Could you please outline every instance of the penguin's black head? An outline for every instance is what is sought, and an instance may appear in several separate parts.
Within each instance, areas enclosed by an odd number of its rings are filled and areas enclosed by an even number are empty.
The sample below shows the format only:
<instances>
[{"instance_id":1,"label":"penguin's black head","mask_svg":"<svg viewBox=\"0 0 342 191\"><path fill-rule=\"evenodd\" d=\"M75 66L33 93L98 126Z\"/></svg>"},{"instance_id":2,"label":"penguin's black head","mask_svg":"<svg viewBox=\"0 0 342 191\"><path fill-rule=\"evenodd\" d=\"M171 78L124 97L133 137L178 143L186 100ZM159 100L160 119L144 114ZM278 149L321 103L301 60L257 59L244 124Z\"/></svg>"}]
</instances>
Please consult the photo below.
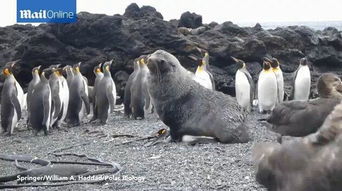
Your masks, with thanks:
<instances>
[{"instance_id":1,"label":"penguin's black head","mask_svg":"<svg viewBox=\"0 0 342 191\"><path fill-rule=\"evenodd\" d=\"M3 75L7 76L6 77L13 74L12 71L13 73L13 68L15 65L19 60L15 60L17 61L8 62L4 67L2 71Z\"/></svg>"},{"instance_id":2,"label":"penguin's black head","mask_svg":"<svg viewBox=\"0 0 342 191\"><path fill-rule=\"evenodd\" d=\"M245 62L242 60L238 59L234 57L230 57L234 60L234 63L235 61L238 67L238 69L246 68L245 67Z\"/></svg>"},{"instance_id":3,"label":"penguin's black head","mask_svg":"<svg viewBox=\"0 0 342 191\"><path fill-rule=\"evenodd\" d=\"M94 74L102 73L101 68L102 63L101 63L97 65L96 65L93 70Z\"/></svg>"},{"instance_id":4,"label":"penguin's black head","mask_svg":"<svg viewBox=\"0 0 342 191\"><path fill-rule=\"evenodd\" d=\"M102 71L106 72L104 71L110 71L111 63L112 65L113 60L112 60L105 62L102 66Z\"/></svg>"},{"instance_id":5,"label":"penguin's black head","mask_svg":"<svg viewBox=\"0 0 342 191\"><path fill-rule=\"evenodd\" d=\"M40 75L41 79L48 79L48 76L50 76L52 72L52 69L50 68L47 68L43 69Z\"/></svg>"},{"instance_id":6,"label":"penguin's black head","mask_svg":"<svg viewBox=\"0 0 342 191\"><path fill-rule=\"evenodd\" d=\"M32 70L32 74L39 74L39 71L41 67L41 65L38 66L33 68Z\"/></svg>"},{"instance_id":7,"label":"penguin's black head","mask_svg":"<svg viewBox=\"0 0 342 191\"><path fill-rule=\"evenodd\" d=\"M268 70L272 67L271 66L270 62L266 61L264 61L263 64L263 69L267 71Z\"/></svg>"},{"instance_id":8,"label":"penguin's black head","mask_svg":"<svg viewBox=\"0 0 342 191\"><path fill-rule=\"evenodd\" d=\"M4 76L8 76L12 74L12 70L11 67L5 66L2 71L2 72Z\"/></svg>"},{"instance_id":9,"label":"penguin's black head","mask_svg":"<svg viewBox=\"0 0 342 191\"><path fill-rule=\"evenodd\" d=\"M280 65L278 60L276 58L272 58L270 63L272 67L272 68L276 68L280 66L278 65Z\"/></svg>"},{"instance_id":10,"label":"penguin's black head","mask_svg":"<svg viewBox=\"0 0 342 191\"><path fill-rule=\"evenodd\" d=\"M304 66L308 65L308 61L306 57L302 58L300 60L300 65Z\"/></svg>"},{"instance_id":11,"label":"penguin's black head","mask_svg":"<svg viewBox=\"0 0 342 191\"><path fill-rule=\"evenodd\" d=\"M147 66L151 73L151 75L157 75L160 77L166 74L177 72L179 67L181 67L181 66L177 58L171 54L163 50L157 50L152 54L147 57Z\"/></svg>"},{"instance_id":12,"label":"penguin's black head","mask_svg":"<svg viewBox=\"0 0 342 191\"><path fill-rule=\"evenodd\" d=\"M57 65L50 65L49 69L51 70L51 73L54 73L58 75L61 75L59 71L59 68L60 64L55 64Z\"/></svg>"},{"instance_id":13,"label":"penguin's black head","mask_svg":"<svg viewBox=\"0 0 342 191\"><path fill-rule=\"evenodd\" d=\"M80 72L80 68L81 62L78 63L74 65L73 64L73 68L74 72L79 73Z\"/></svg>"}]
</instances>

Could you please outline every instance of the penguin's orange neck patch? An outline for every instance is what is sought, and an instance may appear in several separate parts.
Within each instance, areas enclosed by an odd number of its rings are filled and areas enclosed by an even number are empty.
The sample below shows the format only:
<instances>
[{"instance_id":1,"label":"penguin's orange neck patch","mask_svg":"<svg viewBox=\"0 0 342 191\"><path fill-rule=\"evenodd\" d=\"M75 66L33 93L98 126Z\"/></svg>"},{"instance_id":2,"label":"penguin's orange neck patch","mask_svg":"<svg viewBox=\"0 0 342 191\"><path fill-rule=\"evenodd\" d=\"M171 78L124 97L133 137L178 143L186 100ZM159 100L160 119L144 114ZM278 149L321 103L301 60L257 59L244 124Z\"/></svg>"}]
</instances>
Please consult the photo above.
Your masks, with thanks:
<instances>
[{"instance_id":1,"label":"penguin's orange neck patch","mask_svg":"<svg viewBox=\"0 0 342 191\"><path fill-rule=\"evenodd\" d=\"M76 72L80 72L80 71L79 67L76 67L75 70Z\"/></svg>"},{"instance_id":2,"label":"penguin's orange neck patch","mask_svg":"<svg viewBox=\"0 0 342 191\"><path fill-rule=\"evenodd\" d=\"M106 71L109 71L110 69L108 65L106 66L105 67Z\"/></svg>"},{"instance_id":3,"label":"penguin's orange neck patch","mask_svg":"<svg viewBox=\"0 0 342 191\"><path fill-rule=\"evenodd\" d=\"M198 66L197 71L198 72L202 72L203 71L203 67L202 66Z\"/></svg>"},{"instance_id":4,"label":"penguin's orange neck patch","mask_svg":"<svg viewBox=\"0 0 342 191\"><path fill-rule=\"evenodd\" d=\"M263 71L266 73L270 73L274 71L271 69L264 69Z\"/></svg>"},{"instance_id":5,"label":"penguin's orange neck patch","mask_svg":"<svg viewBox=\"0 0 342 191\"><path fill-rule=\"evenodd\" d=\"M273 72L277 72L280 71L279 67L275 68L272 68Z\"/></svg>"},{"instance_id":6,"label":"penguin's orange neck patch","mask_svg":"<svg viewBox=\"0 0 342 191\"><path fill-rule=\"evenodd\" d=\"M3 74L6 76L10 75L11 73L8 68L4 68L6 69L3 69Z\"/></svg>"},{"instance_id":7,"label":"penguin's orange neck patch","mask_svg":"<svg viewBox=\"0 0 342 191\"><path fill-rule=\"evenodd\" d=\"M98 67L95 71L97 73L101 73L101 71Z\"/></svg>"}]
</instances>

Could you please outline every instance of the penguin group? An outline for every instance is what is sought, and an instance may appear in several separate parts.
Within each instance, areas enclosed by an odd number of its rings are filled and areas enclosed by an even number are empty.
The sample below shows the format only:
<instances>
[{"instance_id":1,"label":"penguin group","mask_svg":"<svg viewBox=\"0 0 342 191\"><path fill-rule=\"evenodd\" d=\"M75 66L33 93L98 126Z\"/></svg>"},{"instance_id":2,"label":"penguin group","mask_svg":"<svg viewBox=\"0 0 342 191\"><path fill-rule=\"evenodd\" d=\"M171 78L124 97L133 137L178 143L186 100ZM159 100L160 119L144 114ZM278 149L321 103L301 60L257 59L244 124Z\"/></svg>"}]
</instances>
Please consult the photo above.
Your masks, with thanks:
<instances>
[{"instance_id":1,"label":"penguin group","mask_svg":"<svg viewBox=\"0 0 342 191\"><path fill-rule=\"evenodd\" d=\"M257 88L254 88L255 84L251 76L246 67L246 63L239 59L233 58L237 65L238 65L238 69L235 75L235 86L236 98L240 105L242 107L249 110L253 105L253 101L255 97L257 99L258 109L259 113L269 113L275 108L277 104L282 103L286 98L284 91L284 82L283 73L280 67L280 63L277 58L271 57L263 57L262 69L259 74L257 84ZM310 70L308 66L308 61L305 57L299 60L299 67L294 73L293 77L291 100L297 100L306 101L309 99L311 84L311 79Z\"/></svg>"},{"instance_id":2,"label":"penguin group","mask_svg":"<svg viewBox=\"0 0 342 191\"><path fill-rule=\"evenodd\" d=\"M13 74L13 68L16 62L10 62L3 68L2 72L5 77L5 80L2 91L1 108L1 124L4 133L11 135L18 122L21 118L23 109L27 106L27 126L33 128L36 136L42 129L46 136L52 128L59 128L62 124L66 124L70 126L79 126L90 113L89 88L87 78L81 74L80 67L82 63L78 63L72 66L68 65L62 68L60 65L52 65L42 70L40 65L32 69L32 79L28 86L26 97L20 85L16 80ZM95 92L92 96L93 116L90 122L97 120L102 124L106 123L108 118L108 114L114 112L114 108L116 101L116 87L111 75L110 68L113 60L95 66L94 71L96 78L94 87Z\"/></svg>"},{"instance_id":3,"label":"penguin group","mask_svg":"<svg viewBox=\"0 0 342 191\"><path fill-rule=\"evenodd\" d=\"M149 71L146 65L146 55L143 55L135 59L133 64L134 66L134 71L129 77L125 87L124 96L124 114L127 118L140 119L145 119L145 112L152 112L153 108L152 100L150 99L150 95L148 91L147 84L147 80L149 73Z\"/></svg>"}]
</instances>

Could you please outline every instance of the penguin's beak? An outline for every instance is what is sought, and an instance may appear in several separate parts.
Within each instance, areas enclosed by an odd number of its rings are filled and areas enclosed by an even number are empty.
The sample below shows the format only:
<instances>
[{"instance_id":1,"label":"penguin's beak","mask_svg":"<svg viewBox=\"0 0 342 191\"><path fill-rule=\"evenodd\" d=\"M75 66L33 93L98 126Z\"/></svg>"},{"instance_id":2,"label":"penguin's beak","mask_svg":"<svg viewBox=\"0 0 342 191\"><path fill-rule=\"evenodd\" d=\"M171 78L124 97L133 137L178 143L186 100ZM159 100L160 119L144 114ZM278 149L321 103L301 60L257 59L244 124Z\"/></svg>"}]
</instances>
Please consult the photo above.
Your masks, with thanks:
<instances>
[{"instance_id":1,"label":"penguin's beak","mask_svg":"<svg viewBox=\"0 0 342 191\"><path fill-rule=\"evenodd\" d=\"M238 62L238 59L232 56L230 57L236 62Z\"/></svg>"}]
</instances>

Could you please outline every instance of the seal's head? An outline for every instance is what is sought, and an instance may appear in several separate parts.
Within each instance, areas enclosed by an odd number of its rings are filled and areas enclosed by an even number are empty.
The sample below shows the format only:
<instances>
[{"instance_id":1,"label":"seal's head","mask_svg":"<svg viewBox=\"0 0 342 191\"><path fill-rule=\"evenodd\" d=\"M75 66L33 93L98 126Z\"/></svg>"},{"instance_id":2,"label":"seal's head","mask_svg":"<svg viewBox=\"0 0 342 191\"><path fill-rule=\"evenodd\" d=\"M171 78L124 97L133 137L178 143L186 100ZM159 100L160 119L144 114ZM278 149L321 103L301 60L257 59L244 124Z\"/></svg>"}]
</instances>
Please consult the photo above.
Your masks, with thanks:
<instances>
[{"instance_id":1,"label":"seal's head","mask_svg":"<svg viewBox=\"0 0 342 191\"><path fill-rule=\"evenodd\" d=\"M336 75L332 73L323 73L318 80L317 85L317 89L318 93L321 98L332 98L330 97L341 98L342 100L342 83L340 78Z\"/></svg>"},{"instance_id":2,"label":"seal's head","mask_svg":"<svg viewBox=\"0 0 342 191\"><path fill-rule=\"evenodd\" d=\"M166 75L174 73L179 71L181 65L180 64L176 57L169 53L163 50L157 50L152 54L147 57L147 66L152 76L154 75L160 77L162 77Z\"/></svg>"}]
</instances>

